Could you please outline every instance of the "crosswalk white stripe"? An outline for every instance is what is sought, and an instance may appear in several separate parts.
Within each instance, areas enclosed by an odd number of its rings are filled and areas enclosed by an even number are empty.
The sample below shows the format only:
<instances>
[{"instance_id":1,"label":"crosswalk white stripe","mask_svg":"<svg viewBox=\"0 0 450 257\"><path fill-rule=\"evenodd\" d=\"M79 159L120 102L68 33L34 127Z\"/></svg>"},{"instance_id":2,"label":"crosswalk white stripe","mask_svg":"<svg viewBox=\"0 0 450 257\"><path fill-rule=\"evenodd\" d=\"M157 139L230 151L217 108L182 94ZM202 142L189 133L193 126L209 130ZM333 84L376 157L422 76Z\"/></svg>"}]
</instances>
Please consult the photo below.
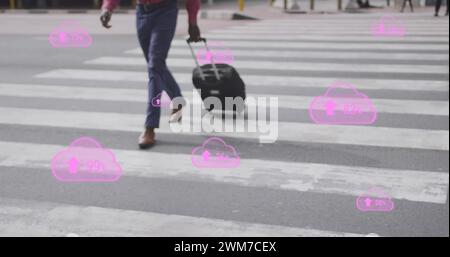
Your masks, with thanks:
<instances>
[{"instance_id":1,"label":"crosswalk white stripe","mask_svg":"<svg viewBox=\"0 0 450 257\"><path fill-rule=\"evenodd\" d=\"M237 31L248 30L264 30L271 31L275 30L288 31L326 31L324 32L335 30L344 33L361 33L363 34L369 32L370 34L373 24L379 24L375 21L373 22L365 22L360 25L356 26L345 23L341 23L337 22L334 27L330 28L329 24L306 23L297 25L293 24L273 24L268 25L264 24L255 24L245 25L238 27L229 27L225 29L216 29L219 30ZM416 26L404 25L406 32L435 32L446 33L445 29L448 29L448 24L446 27L444 22L440 24L425 24L422 26ZM340 27L346 27L344 28L338 28Z\"/></svg>"},{"instance_id":2,"label":"crosswalk white stripe","mask_svg":"<svg viewBox=\"0 0 450 257\"><path fill-rule=\"evenodd\" d=\"M237 28L243 29L248 28L248 29L255 28L269 28L292 29L292 30L299 29L309 29L312 27L318 30L329 30L333 28L344 31L349 30L359 30L363 31L366 29L371 27L371 25L380 23L380 19L371 19L356 21L349 21L329 20L327 19L323 21L306 21L290 23L273 22L269 23L260 22L243 24L240 26L233 26L228 28L234 29ZM431 23L407 22L403 22L400 20L397 22L402 25L408 29L415 30L436 30L443 31L449 27L448 22L442 21ZM330 23L333 23L333 27L330 26Z\"/></svg>"},{"instance_id":3,"label":"crosswalk white stripe","mask_svg":"<svg viewBox=\"0 0 450 257\"><path fill-rule=\"evenodd\" d=\"M349 71L356 72L379 73L406 73L437 74L448 74L448 66L443 65L439 66L427 65L406 65L388 64L390 65L368 64L363 65L357 64L323 63L298 62L256 61L249 61L235 60L232 65L239 69L265 70L290 71ZM85 64L94 65L123 66L145 66L146 64L144 58L132 57L100 57L92 60L85 61ZM190 58L171 58L167 60L168 66L173 67L191 68L195 65L193 60Z\"/></svg>"},{"instance_id":4,"label":"crosswalk white stripe","mask_svg":"<svg viewBox=\"0 0 450 257\"><path fill-rule=\"evenodd\" d=\"M222 170L197 170L190 166L190 156L181 154L167 154L120 150L114 150L123 165L126 176L166 177L181 179L222 182L248 186L258 186L297 191L358 196L371 186L375 185L385 187L393 198L411 201L443 204L447 203L447 197L449 174L441 172L384 169L318 164L292 163L247 159L242 159L241 167L231 172ZM231 236L362 236L357 234L237 222L223 220L105 208L93 207L85 207L28 201L6 200L0 198L0 220L14 220L13 226L0 223L1 234L25 235L58 235L73 232L89 236L127 235L188 236ZM64 146L5 142L0 142L0 166L34 168L49 168L49 158ZM442 115L448 115L448 102L441 102L437 105L420 101L401 101L401 105L390 107L394 109L407 102L411 105L418 102L415 112L424 111L429 114L433 114L431 109ZM399 86L409 90L425 89L448 92L448 82L431 82L432 86L415 83L412 89L402 81L398 81ZM430 131L432 144L437 145L436 138L441 137L447 144L440 145L438 149L448 151L448 131ZM121 92L123 98L131 100L144 90L120 90L107 96L110 100L118 98ZM7 89L6 84L0 85L0 94L30 96L24 91L28 85L22 85L14 89ZM63 95L61 91L46 92L51 88L35 84L41 91L33 97L57 97ZM426 130L414 130L414 133L398 133L394 136L410 137L424 133L414 144L427 139ZM85 88L64 87L78 90L79 95L73 99L83 97L89 98L90 91ZM292 106L293 102L307 97L287 97L281 101L287 107ZM10 108L0 108L0 123L11 118L1 119L9 109L18 114L20 109ZM146 81L146 73L136 72L126 75L139 74L138 78L127 78L133 81ZM277 167L281 174L275 176L267 171L267 167ZM45 113L40 118L45 121L50 117L63 117L59 115L51 116L46 110L40 110ZM190 82L190 74L184 74L183 81ZM374 81L369 87L386 86ZM39 115L39 111L32 113L27 109L25 114ZM89 124L88 119L81 120L79 124ZM157 165L149 160L157 159L161 162ZM280 127L291 128L289 124L280 124ZM112 119L107 118L107 123L113 126ZM365 134L369 137L376 137L379 135ZM64 118L76 118L70 114ZM390 135L390 131L383 131L386 135ZM435 149L427 146L423 149ZM289 134L285 140L293 136ZM108 217L107 221L100 217ZM167 228L168 223L174 225ZM131 126L125 130L130 131ZM45 74L56 74L52 72Z\"/></svg>"},{"instance_id":5,"label":"crosswalk white stripe","mask_svg":"<svg viewBox=\"0 0 450 257\"><path fill-rule=\"evenodd\" d=\"M209 31L209 33L220 34L228 34L226 33L234 34L238 33L259 34L264 33L274 35L282 34L285 35L291 34L294 35L302 35L306 34L311 35L340 35L345 34L352 35L371 36L372 34L370 27L367 28L367 31L363 31L355 29L343 30L317 30L312 26L309 27L311 28L302 30L298 29L292 30L288 30L281 28L275 28L271 29L263 28L248 28L240 29L242 28L226 29L220 29ZM410 36L420 36L424 35L437 36L441 36L443 37L448 36L448 30L447 32L439 30L416 30L414 31L408 30L405 36L407 38Z\"/></svg>"},{"instance_id":6,"label":"crosswalk white stripe","mask_svg":"<svg viewBox=\"0 0 450 257\"><path fill-rule=\"evenodd\" d=\"M268 187L276 189L331 194L349 195L357 197L373 186L385 188L391 198L413 201L446 204L447 196L449 174L444 172L383 169L377 168L305 163L259 160L261 159L247 159L241 155L240 166L233 169L200 169L192 166L190 152L186 154L162 153L112 149L118 161L121 165L125 176L177 178L181 180L229 183L242 186L261 187ZM8 142L0 142L0 166L42 169L50 169L51 158L59 151L63 150L65 146Z\"/></svg>"},{"instance_id":7,"label":"crosswalk white stripe","mask_svg":"<svg viewBox=\"0 0 450 257\"><path fill-rule=\"evenodd\" d=\"M274 29L297 30L308 30L312 29L317 30L329 30L334 29L342 31L351 31L355 30L360 31L365 31L366 29L370 29L373 24L379 24L381 19L377 18L375 19L370 19L355 21L356 20L343 21L337 20L311 21L305 21L305 20L294 23L272 22L271 23L257 22L249 23L236 26L227 27L226 29L251 29L255 28L264 29ZM443 31L449 27L448 21L441 21L429 23L423 23L423 21L417 22L403 22L399 18L397 23L403 26L408 30ZM334 23L332 28L329 23Z\"/></svg>"},{"instance_id":8,"label":"crosswalk white stripe","mask_svg":"<svg viewBox=\"0 0 450 257\"><path fill-rule=\"evenodd\" d=\"M449 55L437 54L420 54L398 53L384 53L362 52L344 52L323 51L317 52L295 51L287 51L255 50L251 49L241 50L236 50L232 49L231 52L234 58L238 59L241 57L270 57L285 58L289 59L296 58L306 58L329 59L352 59L359 60L363 59L374 60L400 60L423 61L427 60L444 61L449 61ZM190 49L174 47L170 49L169 60L173 54L186 56L192 59ZM138 55L142 56L142 51L139 47L125 52L125 54ZM224 44L224 48L227 49L227 48Z\"/></svg>"},{"instance_id":9,"label":"crosswalk white stripe","mask_svg":"<svg viewBox=\"0 0 450 257\"><path fill-rule=\"evenodd\" d=\"M296 19L286 18L274 18L254 21L252 24L261 23L297 23L300 25L307 21L314 22L321 22L331 24L326 21L347 22L355 24L365 20L379 19L383 16L393 17L397 19L401 19L405 21L419 21L424 22L420 24L444 24L446 23L445 19L430 19L429 12L419 13L415 13L414 16L409 16L399 13L395 10L390 12L378 13L377 12L371 13L364 13L364 15L357 15L350 13L340 13L337 15L327 15L325 20L323 15L309 16L308 15L304 16L299 15L294 18ZM421 25L417 23L411 23L419 25Z\"/></svg>"},{"instance_id":10,"label":"crosswalk white stripe","mask_svg":"<svg viewBox=\"0 0 450 257\"><path fill-rule=\"evenodd\" d=\"M449 115L449 101L429 101L407 100L374 99L370 99L379 113L389 113L412 114L442 115L447 116ZM284 96L279 96L279 106L283 108L300 109L308 110L310 102L312 98L303 96ZM261 96L265 97L269 97L269 95L255 95L256 97Z\"/></svg>"},{"instance_id":11,"label":"crosswalk white stripe","mask_svg":"<svg viewBox=\"0 0 450 257\"><path fill-rule=\"evenodd\" d=\"M380 13L376 12L360 14L351 13L347 12L336 14L330 15L317 15L313 16L305 15L296 15L294 21L307 20L323 20L325 16L330 19L348 20L352 20L357 21L365 19L368 17L380 17ZM408 20L423 20L427 22L435 22L435 20L430 19L429 13L425 12L421 13L415 13L411 16L400 13L396 10L386 10L386 13L382 14L390 15L396 17L401 17ZM265 20L266 22L271 21L287 21L292 20L292 17L275 17L277 18L272 18Z\"/></svg>"},{"instance_id":12,"label":"crosswalk white stripe","mask_svg":"<svg viewBox=\"0 0 450 257\"><path fill-rule=\"evenodd\" d=\"M404 37L384 37L362 36L357 37L355 36L338 36L306 35L291 35L287 34L285 35L279 35L275 38L273 40L315 40L332 41L336 43L341 43L349 41L360 42L372 41L375 42L395 42L399 41L420 43L427 42L436 42L449 43L449 38L430 36L431 37L418 36L414 36L406 38ZM207 33L201 35L209 40L212 39L218 40L222 39L247 40L270 40L272 39L268 38L266 33L250 33L248 34L243 31L236 31L236 33L217 34Z\"/></svg>"},{"instance_id":13,"label":"crosswalk white stripe","mask_svg":"<svg viewBox=\"0 0 450 257\"><path fill-rule=\"evenodd\" d=\"M308 33L312 31L324 31L326 32L334 30L344 33L354 33L355 31L360 33L371 32L372 26L380 23L376 21L371 22L365 22L359 25L353 26L349 24L343 23L337 23L335 27L330 28L329 24L306 23L302 24L257 24L245 25L238 27L229 27L221 30L265 30L269 31L273 30L292 31L307 31ZM433 32L446 33L445 29L450 28L444 24L446 23L442 23L438 24L429 24L421 26L416 26L409 24L402 24L407 33L410 32L420 34L420 32Z\"/></svg>"},{"instance_id":14,"label":"crosswalk white stripe","mask_svg":"<svg viewBox=\"0 0 450 257\"><path fill-rule=\"evenodd\" d=\"M49 86L33 84L20 84L0 83L0 95L9 96L32 97L40 97L66 99L77 99L103 101L119 101L142 102L147 102L147 91L144 89L126 89L94 88L66 86ZM448 101L429 101L407 100L371 99L374 105L379 113L400 113L438 115L449 116L449 105ZM313 97L303 96L253 94L248 94L249 97L263 97L267 98L277 96L279 100L279 107L301 110L307 110ZM198 95L197 91L183 91L183 96L187 98L192 104L192 93L194 92Z\"/></svg>"},{"instance_id":15,"label":"crosswalk white stripe","mask_svg":"<svg viewBox=\"0 0 450 257\"><path fill-rule=\"evenodd\" d=\"M328 15L326 19L320 18L322 19L315 19L312 17L308 17L306 20L299 16L296 20L288 19L256 20L258 21L250 22L243 24L239 25L235 25L232 27L255 26L265 26L288 25L294 26L295 25L301 26L305 24L315 24L322 27L330 28L330 24L337 25L337 26L343 24L351 27L364 28L365 25L370 24L374 22L380 21L380 18L385 17L393 18L397 21L402 23L403 25L415 27L436 28L435 24L436 25L449 26L449 23L444 19L427 20L423 19L418 20L419 19L409 19L409 17L384 14L375 15L375 17L365 16L370 14L364 14L364 17L360 17L363 19L353 19L353 17L348 17L348 19L339 15L339 17L332 17Z\"/></svg>"},{"instance_id":16,"label":"crosswalk white stripe","mask_svg":"<svg viewBox=\"0 0 450 257\"><path fill-rule=\"evenodd\" d=\"M383 13L375 16L376 17L365 16L360 19L347 19L343 17L328 17L328 15L326 19L312 19L308 17L308 19L304 19L300 16L299 19L291 20L292 19L265 20L259 20L250 22L243 24L235 25L232 27L241 27L264 26L289 25L293 26L296 25L301 26L305 24L313 24L317 25L322 28L331 28L330 24L336 25L336 27L341 28L339 25L343 24L351 27L352 28L364 28L366 24L371 24L374 22L378 22L382 17L393 18L399 23L401 23L406 26L419 27L426 27L437 28L433 25L439 25L448 26L448 22L444 19L427 20L423 19L417 20L419 19L409 19L409 17L391 15Z\"/></svg>"},{"instance_id":17,"label":"crosswalk white stripe","mask_svg":"<svg viewBox=\"0 0 450 257\"><path fill-rule=\"evenodd\" d=\"M295 19L284 18L276 19L269 19L259 20L247 23L247 25L256 24L254 25L263 24L294 24L301 25L309 22L312 23L316 23L325 25L335 24L334 22L339 23L339 22L357 25L366 22L376 21L383 17L393 17L398 20L406 22L409 25L414 25L416 26L432 24L434 25L439 24L448 25L445 19L430 19L429 14L424 12L425 20L424 17L412 16L405 16L396 12L391 13L366 13L362 16L358 16L354 14L349 14L341 13L337 16L327 15L325 20L323 16L319 15L314 17L312 16L296 16ZM418 23L419 19L422 23Z\"/></svg>"},{"instance_id":18,"label":"crosswalk white stripe","mask_svg":"<svg viewBox=\"0 0 450 257\"><path fill-rule=\"evenodd\" d=\"M36 75L37 78L48 79L84 80L105 81L117 81L140 82L146 83L148 80L148 76L146 72L114 70L78 69L57 69ZM394 90L417 91L429 91L448 92L449 88L449 81L443 81L409 80L368 79L352 79L340 79L346 82L354 84L359 89ZM284 76L250 75L241 74L242 79L249 85L265 86L275 88L279 86L283 86L303 88L326 88L337 79L333 78L297 77ZM179 83L192 84L192 73L172 73Z\"/></svg>"},{"instance_id":19,"label":"crosswalk white stripe","mask_svg":"<svg viewBox=\"0 0 450 257\"><path fill-rule=\"evenodd\" d=\"M236 138L257 139L264 143L273 142L269 136L278 136L278 140L294 142L307 142L333 144L344 144L370 146L393 147L449 151L449 130L430 130L363 126L329 126L304 123L280 122L271 124L279 127L270 127L269 131L264 133L233 133L215 132L211 133L181 132L184 134L197 135L224 136ZM59 127L66 128L77 128L137 132L142 130L144 115L94 112L65 111L53 110L17 108L6 108L0 107L0 124L6 124ZM192 127L201 127L202 122L185 115L182 121ZM163 120L157 133L174 133L167 122Z\"/></svg>"},{"instance_id":20,"label":"crosswalk white stripe","mask_svg":"<svg viewBox=\"0 0 450 257\"><path fill-rule=\"evenodd\" d=\"M370 22L365 22L361 24L354 26L349 26L349 24L341 23L334 24L338 27L329 28L331 27L326 24L310 23L305 23L300 25L284 24L253 24L245 25L238 27L231 27L226 29L233 30L251 30L255 29L266 30L274 30L279 29L289 31L308 31L312 30L317 31L332 31L332 29L336 29L336 31L349 32L353 31L370 32L373 24L378 24L375 20L374 22ZM403 24L407 32L410 31L414 32L427 31L446 32L447 26L441 26L443 23L439 24L432 24L424 26L410 26L410 24Z\"/></svg>"},{"instance_id":21,"label":"crosswalk white stripe","mask_svg":"<svg viewBox=\"0 0 450 257\"><path fill-rule=\"evenodd\" d=\"M351 237L364 236L360 234L326 231L300 228L232 221L189 216L107 208L91 206L86 207L73 205L0 198L0 219L5 222L0 222L0 233L4 236L64 236L71 233L81 236L95 237L108 236L128 236L199 237L221 236L226 237L232 236L247 237L264 236L268 237L291 236L320 237L327 237L344 236Z\"/></svg>"},{"instance_id":22,"label":"crosswalk white stripe","mask_svg":"<svg viewBox=\"0 0 450 257\"><path fill-rule=\"evenodd\" d=\"M328 18L324 20L286 20L260 21L252 23L244 24L241 26L233 26L229 28L252 27L279 27L284 28L285 26L291 28L296 26L303 27L313 25L315 25L321 28L329 28L330 22L338 27L345 26L346 29L358 29L362 30L376 22L380 21L380 18L356 20L352 19L346 20L338 19L330 19ZM449 27L449 23L443 20L439 20L434 22L430 22L423 20L419 22L411 22L408 20L401 21L399 18L398 21L408 28L427 29L444 29Z\"/></svg>"},{"instance_id":23,"label":"crosswalk white stripe","mask_svg":"<svg viewBox=\"0 0 450 257\"><path fill-rule=\"evenodd\" d=\"M280 47L285 48L297 49L308 48L322 48L325 50L335 50L356 49L360 50L369 49L384 50L382 49L391 50L444 50L449 51L449 45L441 44L411 44L393 43L389 44L381 43L356 43L338 44L330 42L323 43L317 42L309 42L311 43L303 42L277 41L276 42L266 41L229 41L223 40L226 45L230 47L238 47L261 48L271 48L280 49ZM175 40L172 42L172 46L187 46L186 41L184 40Z\"/></svg>"}]
</instances>

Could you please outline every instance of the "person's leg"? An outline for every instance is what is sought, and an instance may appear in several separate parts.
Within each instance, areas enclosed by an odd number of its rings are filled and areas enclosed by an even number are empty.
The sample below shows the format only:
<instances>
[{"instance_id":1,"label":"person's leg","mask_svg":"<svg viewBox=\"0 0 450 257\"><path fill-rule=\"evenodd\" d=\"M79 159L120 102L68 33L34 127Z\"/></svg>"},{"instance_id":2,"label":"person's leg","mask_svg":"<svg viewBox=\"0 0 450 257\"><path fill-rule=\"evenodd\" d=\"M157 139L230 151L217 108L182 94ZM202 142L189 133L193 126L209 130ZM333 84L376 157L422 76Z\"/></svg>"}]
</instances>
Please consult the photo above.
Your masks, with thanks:
<instances>
[{"instance_id":1,"label":"person's leg","mask_svg":"<svg viewBox=\"0 0 450 257\"><path fill-rule=\"evenodd\" d=\"M164 89L170 98L181 97L181 91L179 86L167 66L165 62L175 33L177 21L178 13L178 8L174 0L173 3L161 14L161 18L164 21L158 21L158 24L162 24L155 30L153 38L155 41L154 45L162 52L161 56L164 62L161 64L162 72L162 78L164 82ZM166 42L162 47L157 46L158 42Z\"/></svg>"},{"instance_id":2,"label":"person's leg","mask_svg":"<svg viewBox=\"0 0 450 257\"><path fill-rule=\"evenodd\" d=\"M359 8L363 8L364 6L362 5L364 5L362 1L363 0L356 0L357 4L358 4Z\"/></svg>"},{"instance_id":3,"label":"person's leg","mask_svg":"<svg viewBox=\"0 0 450 257\"><path fill-rule=\"evenodd\" d=\"M449 14L449 0L447 0L446 5L447 5L446 8L446 16L450 15Z\"/></svg>"},{"instance_id":4,"label":"person's leg","mask_svg":"<svg viewBox=\"0 0 450 257\"><path fill-rule=\"evenodd\" d=\"M166 64L166 59L175 33L178 13L178 9L175 4L167 8L161 13L160 20L156 23L158 24L152 35L152 39L151 42L154 60L153 59L153 64L158 67L163 81L163 90L165 90L171 99L177 97L181 97L181 91L179 86L172 75Z\"/></svg>"},{"instance_id":5,"label":"person's leg","mask_svg":"<svg viewBox=\"0 0 450 257\"><path fill-rule=\"evenodd\" d=\"M144 10L142 6L137 6L137 33L140 45L147 63L148 75L149 79L148 86L148 92L149 92L147 104L146 118L145 123L145 127L149 127L154 128L158 127L159 123L160 109L152 106L152 100L154 96L150 98L150 92L156 96L160 91L154 90L155 86L153 85L152 80L154 80L154 75L149 68L149 59L150 53L151 37L153 29L155 22L155 17L154 12L148 12ZM154 121L156 122L149 122Z\"/></svg>"},{"instance_id":6,"label":"person's leg","mask_svg":"<svg viewBox=\"0 0 450 257\"><path fill-rule=\"evenodd\" d=\"M155 12L146 12L141 6L137 6L137 30L139 42L142 49L148 65L147 65L149 81L148 84L148 94L147 111L145 125L147 127L157 128L159 125L160 107L152 107L152 99L162 91L158 87L157 89L154 82L155 76L154 72L150 68L150 54L151 38L155 23ZM155 94L151 97L149 96Z\"/></svg>"},{"instance_id":7,"label":"person's leg","mask_svg":"<svg viewBox=\"0 0 450 257\"><path fill-rule=\"evenodd\" d=\"M404 11L406 5L406 1L408 0L404 0L401 8L401 12L405 12Z\"/></svg>"},{"instance_id":8,"label":"person's leg","mask_svg":"<svg viewBox=\"0 0 450 257\"><path fill-rule=\"evenodd\" d=\"M435 13L437 14L439 13L442 2L442 0L436 0L435 7Z\"/></svg>"},{"instance_id":9,"label":"person's leg","mask_svg":"<svg viewBox=\"0 0 450 257\"><path fill-rule=\"evenodd\" d=\"M439 12L442 2L442 0L436 0L435 5L435 16L438 16Z\"/></svg>"},{"instance_id":10,"label":"person's leg","mask_svg":"<svg viewBox=\"0 0 450 257\"><path fill-rule=\"evenodd\" d=\"M151 100L164 90L166 91L170 98L179 97L181 96L181 91L178 85L168 69L166 63L166 59L175 33L177 20L178 10L176 4L171 4L170 6L159 9L155 11L155 16L153 28L151 33L148 56L148 68L149 78L148 93L149 103L147 111L146 127L159 128L160 111L160 107L156 107L151 104Z\"/></svg>"},{"instance_id":11,"label":"person's leg","mask_svg":"<svg viewBox=\"0 0 450 257\"><path fill-rule=\"evenodd\" d=\"M150 41L152 28L153 23L147 19L151 18L138 6L137 9L136 14L136 20L137 34L140 46L142 50L147 63L148 63L148 57Z\"/></svg>"},{"instance_id":12,"label":"person's leg","mask_svg":"<svg viewBox=\"0 0 450 257\"><path fill-rule=\"evenodd\" d=\"M409 4L410 6L411 12L414 12L414 8L412 2L412 0L409 0Z\"/></svg>"}]
</instances>

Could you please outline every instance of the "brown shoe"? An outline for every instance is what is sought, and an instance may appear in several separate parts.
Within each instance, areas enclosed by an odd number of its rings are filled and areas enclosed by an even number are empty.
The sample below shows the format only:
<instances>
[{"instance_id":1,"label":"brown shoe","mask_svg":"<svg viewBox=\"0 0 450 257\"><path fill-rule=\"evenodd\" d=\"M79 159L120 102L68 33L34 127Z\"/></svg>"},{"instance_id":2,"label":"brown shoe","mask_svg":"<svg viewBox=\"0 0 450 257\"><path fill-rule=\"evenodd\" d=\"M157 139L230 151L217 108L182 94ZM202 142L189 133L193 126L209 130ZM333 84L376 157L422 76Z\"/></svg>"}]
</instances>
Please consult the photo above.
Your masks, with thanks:
<instances>
[{"instance_id":1,"label":"brown shoe","mask_svg":"<svg viewBox=\"0 0 450 257\"><path fill-rule=\"evenodd\" d=\"M138 144L139 144L140 149L146 149L154 145L155 143L155 135L154 128L146 128L145 131L143 131L139 138Z\"/></svg>"}]
</instances>

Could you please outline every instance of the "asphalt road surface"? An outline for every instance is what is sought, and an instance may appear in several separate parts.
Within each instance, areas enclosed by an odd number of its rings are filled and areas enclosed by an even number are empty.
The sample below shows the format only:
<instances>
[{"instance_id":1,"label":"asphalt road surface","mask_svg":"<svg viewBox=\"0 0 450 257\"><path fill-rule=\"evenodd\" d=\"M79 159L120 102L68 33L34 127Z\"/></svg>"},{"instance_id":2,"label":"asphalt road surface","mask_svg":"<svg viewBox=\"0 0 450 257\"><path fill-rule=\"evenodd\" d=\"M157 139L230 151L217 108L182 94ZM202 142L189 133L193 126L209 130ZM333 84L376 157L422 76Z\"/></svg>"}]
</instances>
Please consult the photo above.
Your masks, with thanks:
<instances>
[{"instance_id":1,"label":"asphalt road surface","mask_svg":"<svg viewBox=\"0 0 450 257\"><path fill-rule=\"evenodd\" d=\"M133 14L114 15L112 31L105 31L98 25L98 16L91 14L69 16L89 32L94 42L87 48L53 48L48 41L49 33L68 17L48 13L44 15L0 14L0 235L25 236L29 235L62 236L72 233L83 236L364 236L372 233L381 236L449 236L448 186L449 182L449 18L435 18L426 13L397 15L407 31L404 37L373 37L371 27L382 14L346 14L291 16L287 19L251 21L201 21L204 36L211 41L218 41L233 53L233 63L246 83L248 97L278 97L277 141L261 144L258 133L231 132L173 133L167 124L168 110L164 108L156 146L146 151L137 150L137 139L143 127L146 104L146 67L136 39ZM114 153L124 172L118 181L109 183L67 183L59 181L52 175L50 163L57 152L67 148L71 142L80 137L92 137ZM308 112L308 106L315 96L323 95L334 81L350 83L360 92L368 96L377 110L376 122L366 125L321 125L313 123ZM197 168L191 164L191 151L210 137L219 137L236 149L241 161L237 168ZM167 62L186 96L192 96L191 72L195 64L184 41L186 16L180 14L178 31ZM393 210L384 212L362 211L356 207L356 199L373 189L379 187L394 204Z\"/></svg>"}]
</instances>

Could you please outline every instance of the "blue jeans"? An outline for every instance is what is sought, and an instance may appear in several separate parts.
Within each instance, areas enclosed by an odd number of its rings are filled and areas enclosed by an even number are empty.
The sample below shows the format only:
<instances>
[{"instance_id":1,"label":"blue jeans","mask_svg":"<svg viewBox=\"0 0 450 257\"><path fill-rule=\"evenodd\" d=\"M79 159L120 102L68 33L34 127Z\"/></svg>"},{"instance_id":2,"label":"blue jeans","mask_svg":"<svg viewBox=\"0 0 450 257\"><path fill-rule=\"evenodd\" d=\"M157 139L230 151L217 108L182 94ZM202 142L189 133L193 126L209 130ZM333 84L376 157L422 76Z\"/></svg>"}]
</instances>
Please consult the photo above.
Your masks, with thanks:
<instances>
[{"instance_id":1,"label":"blue jeans","mask_svg":"<svg viewBox=\"0 0 450 257\"><path fill-rule=\"evenodd\" d=\"M148 84L148 102L145 127L159 128L160 112L160 107L156 107L152 105L152 99L154 98L164 90L171 99L181 96L181 91L179 86L173 77L166 64L166 59L175 33L178 13L178 9L176 1L171 1L167 6L155 8L154 10L144 10L141 4L137 6L137 30L139 42L147 62L148 75L149 79Z\"/></svg>"}]
</instances>

